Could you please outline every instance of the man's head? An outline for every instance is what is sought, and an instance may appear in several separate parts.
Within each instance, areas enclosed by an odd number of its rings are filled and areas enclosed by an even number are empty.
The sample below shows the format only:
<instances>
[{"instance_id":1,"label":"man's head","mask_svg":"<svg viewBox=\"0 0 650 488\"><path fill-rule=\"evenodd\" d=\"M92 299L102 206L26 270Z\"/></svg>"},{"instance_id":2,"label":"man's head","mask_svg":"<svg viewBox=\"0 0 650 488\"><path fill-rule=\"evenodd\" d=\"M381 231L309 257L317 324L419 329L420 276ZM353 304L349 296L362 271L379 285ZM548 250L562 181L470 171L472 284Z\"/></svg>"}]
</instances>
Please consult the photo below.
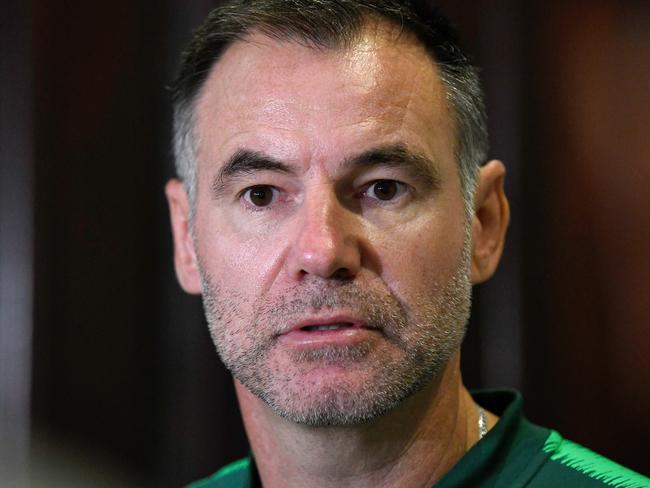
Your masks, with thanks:
<instances>
[{"instance_id":1,"label":"man's head","mask_svg":"<svg viewBox=\"0 0 650 488\"><path fill-rule=\"evenodd\" d=\"M467 64L470 93L456 93L440 65L442 55L448 71L459 74L464 70L451 61L465 58L436 34L442 54L421 41L425 27L397 2L382 2L388 13L382 16L368 8L380 2L275 1L238 3L212 15L193 43L176 88L177 157L197 166L178 170L186 182L171 181L167 189L173 221L177 275L186 291L203 294L210 330L221 357L238 381L282 416L310 425L359 423L387 412L436 377L459 349L469 311L471 281L485 280L493 271L501 251L508 213L501 189L503 167L494 161L481 169L474 209L474 182L485 146L482 108L463 125L454 100L480 99L474 73ZM223 43L219 28L227 30L230 41ZM328 14L335 10L344 17L336 21ZM356 28L342 29L343 19Z\"/></svg>"},{"instance_id":2,"label":"man's head","mask_svg":"<svg viewBox=\"0 0 650 488\"><path fill-rule=\"evenodd\" d=\"M195 107L200 90L210 71L225 49L251 32L259 32L276 39L295 41L318 50L343 49L354 44L365 27L378 21L393 24L395 38L403 34L415 36L438 66L440 78L445 86L445 94L455 125L455 150L468 212L472 210L472 200L478 168L487 161L488 139L483 95L476 70L462 50L456 32L445 18L425 1L383 0L258 0L254 1L234 0L213 11L198 30L184 55L179 74L173 88L174 114L174 146L177 174L185 184L192 204L194 203L197 168L196 156Z\"/></svg>"}]
</instances>

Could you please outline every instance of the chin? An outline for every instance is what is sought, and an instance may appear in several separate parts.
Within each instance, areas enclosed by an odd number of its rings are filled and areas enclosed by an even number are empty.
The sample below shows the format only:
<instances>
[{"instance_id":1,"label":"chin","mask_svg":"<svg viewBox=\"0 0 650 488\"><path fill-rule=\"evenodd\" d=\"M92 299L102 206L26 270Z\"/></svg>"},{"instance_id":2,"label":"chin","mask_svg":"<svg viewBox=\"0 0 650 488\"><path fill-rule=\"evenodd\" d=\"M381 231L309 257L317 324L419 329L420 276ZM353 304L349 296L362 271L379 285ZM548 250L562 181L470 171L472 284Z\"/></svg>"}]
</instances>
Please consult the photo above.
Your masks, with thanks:
<instances>
[{"instance_id":1,"label":"chin","mask_svg":"<svg viewBox=\"0 0 650 488\"><path fill-rule=\"evenodd\" d=\"M251 393L262 400L277 415L291 422L309 427L350 426L360 425L371 422L393 410L431 381L437 372L432 370L412 371L400 371L393 367L382 367L372 361L353 364L354 365L322 364L308 368L292 368L290 373L281 377L276 377L271 383L268 376L264 382L255 381L251 383L245 378L237 378Z\"/></svg>"}]
</instances>

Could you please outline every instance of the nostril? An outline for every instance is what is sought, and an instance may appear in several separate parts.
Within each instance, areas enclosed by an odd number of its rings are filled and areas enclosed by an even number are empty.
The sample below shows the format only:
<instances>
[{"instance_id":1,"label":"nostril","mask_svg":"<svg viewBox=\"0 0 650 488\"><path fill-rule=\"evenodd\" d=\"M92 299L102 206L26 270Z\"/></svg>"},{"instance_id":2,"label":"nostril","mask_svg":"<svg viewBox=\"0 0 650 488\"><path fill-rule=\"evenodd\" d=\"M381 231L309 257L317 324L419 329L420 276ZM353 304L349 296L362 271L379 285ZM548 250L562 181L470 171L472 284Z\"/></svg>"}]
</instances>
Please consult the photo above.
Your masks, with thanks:
<instances>
[{"instance_id":1,"label":"nostril","mask_svg":"<svg viewBox=\"0 0 650 488\"><path fill-rule=\"evenodd\" d=\"M334 273L332 277L335 278L342 279L346 279L351 278L353 274L349 268L338 268Z\"/></svg>"},{"instance_id":2,"label":"nostril","mask_svg":"<svg viewBox=\"0 0 650 488\"><path fill-rule=\"evenodd\" d=\"M348 268L337 268L333 273L323 276L327 278L342 280L347 280L354 277L354 273ZM308 275L314 273L303 269L299 271L302 276Z\"/></svg>"}]
</instances>

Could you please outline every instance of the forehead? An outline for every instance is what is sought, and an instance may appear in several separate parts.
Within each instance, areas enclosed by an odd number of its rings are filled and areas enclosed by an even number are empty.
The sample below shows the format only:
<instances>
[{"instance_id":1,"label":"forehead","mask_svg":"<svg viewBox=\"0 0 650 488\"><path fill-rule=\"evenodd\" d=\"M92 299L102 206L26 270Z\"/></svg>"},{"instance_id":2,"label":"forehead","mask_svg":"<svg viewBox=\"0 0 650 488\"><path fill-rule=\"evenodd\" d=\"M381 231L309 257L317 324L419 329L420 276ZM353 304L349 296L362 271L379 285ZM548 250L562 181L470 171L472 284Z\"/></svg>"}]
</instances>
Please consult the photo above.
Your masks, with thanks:
<instances>
[{"instance_id":1,"label":"forehead","mask_svg":"<svg viewBox=\"0 0 650 488\"><path fill-rule=\"evenodd\" d=\"M365 145L395 142L407 143L438 158L453 157L452 119L437 68L422 45L409 35L398 35L392 27L381 23L367 26L352 45L344 49L322 49L309 47L295 41L280 41L256 32L229 46L211 71L199 94L197 106L197 127L199 134L199 160L214 162L225 158L242 147L269 152L279 158L309 160L335 152L363 150Z\"/></svg>"}]
</instances>

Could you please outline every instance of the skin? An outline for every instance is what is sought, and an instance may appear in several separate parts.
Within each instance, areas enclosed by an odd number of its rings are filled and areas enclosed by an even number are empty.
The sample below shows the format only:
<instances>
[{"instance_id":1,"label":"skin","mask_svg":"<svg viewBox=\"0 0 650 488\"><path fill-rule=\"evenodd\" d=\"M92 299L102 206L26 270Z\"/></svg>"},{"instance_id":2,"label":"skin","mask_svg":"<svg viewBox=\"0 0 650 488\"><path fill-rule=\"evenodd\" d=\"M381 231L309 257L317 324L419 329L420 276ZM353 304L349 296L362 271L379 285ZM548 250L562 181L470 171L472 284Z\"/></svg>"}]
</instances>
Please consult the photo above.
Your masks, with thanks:
<instances>
[{"instance_id":1,"label":"skin","mask_svg":"<svg viewBox=\"0 0 650 488\"><path fill-rule=\"evenodd\" d=\"M266 344L263 359L270 381L279 386L278 399L288 410L315 404L324 399L341 399L340 390L361 395L377 377L382 362L399 365L418 338L411 330L431 321L431 313L444 317L460 339L466 316L462 303L447 316L439 308L426 311L429 303L448 302L442 290L460 276L475 284L491 277L500 257L510 211L503 191L504 166L495 160L481 168L472 222L466 221L454 149L454 125L436 68L420 45L405 34L397 41L389 25L369 25L357 43L349 49L320 51L254 34L228 48L204 84L197 107L198 179L194 234L190 232L188 199L181 183L173 179L167 186L175 248L175 266L179 280L186 292L218 295L219 305L206 307L220 351L236 364L238 351L250 350L255 344ZM444 362L420 389L380 416L364 422L331 426L306 425L280 415L236 379L235 383L243 418L264 486L430 486L441 478L477 440L477 410L462 382L459 366L459 339ZM376 297L401 303L411 328L370 330L358 329L345 334L325 334L312 342L290 331L302 319L315 323L340 316L361 321L367 317L346 297L323 310L309 306L309 296L336 291L343 282ZM431 166L427 175L409 165L394 167L383 165L350 166L349 160L369 149L397 143L424 157ZM233 175L222 175L229 159L243 149L266 155L288 170L259 169ZM260 184L273 188L273 202L259 211L246 190ZM376 181L399 181L397 195L386 201L376 198ZM300 304L288 314L286 324L273 315L272 309L288 297ZM365 350L360 357L317 358L320 350ZM306 351L318 359L302 362L296 355ZM498 420L489 414L489 427Z\"/></svg>"}]
</instances>

